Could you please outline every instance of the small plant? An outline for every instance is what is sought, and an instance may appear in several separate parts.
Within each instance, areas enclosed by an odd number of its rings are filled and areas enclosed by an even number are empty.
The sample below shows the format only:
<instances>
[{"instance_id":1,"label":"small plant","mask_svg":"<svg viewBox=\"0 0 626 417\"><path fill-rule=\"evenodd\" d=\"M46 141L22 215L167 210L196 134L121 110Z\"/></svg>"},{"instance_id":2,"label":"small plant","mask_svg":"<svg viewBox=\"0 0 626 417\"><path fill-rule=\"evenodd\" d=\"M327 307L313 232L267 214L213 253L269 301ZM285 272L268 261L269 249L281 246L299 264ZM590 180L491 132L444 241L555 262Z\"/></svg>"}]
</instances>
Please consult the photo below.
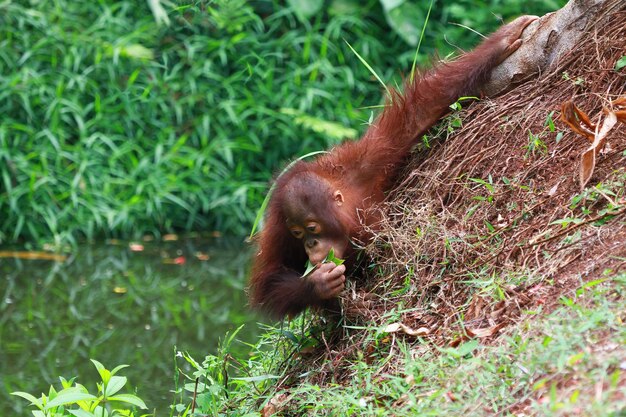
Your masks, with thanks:
<instances>
[{"instance_id":1,"label":"small plant","mask_svg":"<svg viewBox=\"0 0 626 417\"><path fill-rule=\"evenodd\" d=\"M550 133L557 133L555 139L556 143L559 143L565 133L561 131L557 132L556 131L556 127L553 118L554 114L554 110L548 114L548 115L544 124L544 127L546 127Z\"/></svg>"},{"instance_id":2,"label":"small plant","mask_svg":"<svg viewBox=\"0 0 626 417\"><path fill-rule=\"evenodd\" d=\"M117 372L129 365L120 365L112 370L108 370L98 361L91 359L99 374L102 382L97 384L97 394L91 394L86 387L78 383L74 383L74 378L67 380L60 376L62 390L58 391L51 385L48 395L43 394L38 398L26 392L14 392L10 394L22 397L38 408L32 412L35 417L109 417L118 416L135 417L133 411L127 408L119 408L113 405L119 403L147 409L144 401L135 395L118 393L127 383L127 378L122 376L116 376Z\"/></svg>"},{"instance_id":3,"label":"small plant","mask_svg":"<svg viewBox=\"0 0 626 417\"><path fill-rule=\"evenodd\" d=\"M565 80L571 81L574 85L579 86L583 86L585 82L585 80L581 77L576 77L576 79L572 79L567 72L563 72L563 74L562 78Z\"/></svg>"},{"instance_id":4,"label":"small plant","mask_svg":"<svg viewBox=\"0 0 626 417\"><path fill-rule=\"evenodd\" d=\"M446 122L445 124L448 135L463 126L463 122L461 118L461 113L460 113L463 108L462 102L466 101L470 101L479 100L479 97L469 96L465 97L461 97L454 103L449 106L452 111L446 118Z\"/></svg>"},{"instance_id":5,"label":"small plant","mask_svg":"<svg viewBox=\"0 0 626 417\"><path fill-rule=\"evenodd\" d=\"M547 146L543 140L541 134L533 134L529 129L528 134L528 143L525 147L526 151L525 157L527 158L531 155L534 157L536 153L543 154L547 154Z\"/></svg>"}]
</instances>

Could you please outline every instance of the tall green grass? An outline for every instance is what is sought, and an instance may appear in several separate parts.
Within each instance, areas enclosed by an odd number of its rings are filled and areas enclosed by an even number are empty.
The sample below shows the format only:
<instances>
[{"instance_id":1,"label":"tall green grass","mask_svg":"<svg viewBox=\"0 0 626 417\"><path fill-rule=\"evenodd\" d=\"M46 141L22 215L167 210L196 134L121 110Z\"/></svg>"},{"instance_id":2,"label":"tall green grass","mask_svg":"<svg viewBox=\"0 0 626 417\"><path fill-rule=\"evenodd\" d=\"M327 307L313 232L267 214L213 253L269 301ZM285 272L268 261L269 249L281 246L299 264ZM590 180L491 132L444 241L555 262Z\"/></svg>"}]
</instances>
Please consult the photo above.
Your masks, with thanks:
<instances>
[{"instance_id":1,"label":"tall green grass","mask_svg":"<svg viewBox=\"0 0 626 417\"><path fill-rule=\"evenodd\" d=\"M0 5L0 159L0 242L52 238L60 242L101 234L126 235L161 232L176 229L220 229L239 234L248 229L273 171L291 156L308 149L323 149L343 138L341 127L362 116L354 107L374 98L379 86L363 83L358 63L349 63L337 39L343 35L351 38L376 61L386 54L381 42L371 43L376 27L349 17L338 17L323 25L319 22L308 28L299 23L287 8L262 18L243 0L180 5L170 12L171 25L158 27L144 2L75 2L60 0L32 4L4 3ZM293 113L313 119L330 120L324 132L317 132L298 122Z\"/></svg>"}]
</instances>

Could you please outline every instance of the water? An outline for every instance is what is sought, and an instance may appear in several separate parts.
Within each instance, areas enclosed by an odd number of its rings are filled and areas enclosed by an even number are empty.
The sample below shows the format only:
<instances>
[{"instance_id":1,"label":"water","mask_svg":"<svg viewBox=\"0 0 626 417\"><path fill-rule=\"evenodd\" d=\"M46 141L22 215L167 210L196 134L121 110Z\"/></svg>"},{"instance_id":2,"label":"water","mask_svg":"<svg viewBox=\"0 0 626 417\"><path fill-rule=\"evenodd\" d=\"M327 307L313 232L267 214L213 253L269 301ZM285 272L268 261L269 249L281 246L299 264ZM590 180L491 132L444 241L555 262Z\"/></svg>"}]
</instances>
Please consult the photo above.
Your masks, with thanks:
<instances>
[{"instance_id":1,"label":"water","mask_svg":"<svg viewBox=\"0 0 626 417\"><path fill-rule=\"evenodd\" d=\"M245 324L237 339L252 342L257 332L256 318L246 306L247 299L244 292L250 250L239 242L233 243L218 239L204 240L190 239L164 243L141 242L141 246L121 242L84 246L75 251L64 261L20 259L0 257L0 415L24 416L31 415L26 401L8 394L13 391L26 391L38 397L43 392L47 393L50 383L60 390L58 376L75 377L94 394L98 376L89 359L93 357L111 369L120 364L131 365L121 372L151 410L157 408L157 416L169 416L169 406L173 401L175 367L174 348L188 352L200 362L208 353L215 354L219 340L225 333ZM242 343L235 343L240 355L248 351Z\"/></svg>"}]
</instances>

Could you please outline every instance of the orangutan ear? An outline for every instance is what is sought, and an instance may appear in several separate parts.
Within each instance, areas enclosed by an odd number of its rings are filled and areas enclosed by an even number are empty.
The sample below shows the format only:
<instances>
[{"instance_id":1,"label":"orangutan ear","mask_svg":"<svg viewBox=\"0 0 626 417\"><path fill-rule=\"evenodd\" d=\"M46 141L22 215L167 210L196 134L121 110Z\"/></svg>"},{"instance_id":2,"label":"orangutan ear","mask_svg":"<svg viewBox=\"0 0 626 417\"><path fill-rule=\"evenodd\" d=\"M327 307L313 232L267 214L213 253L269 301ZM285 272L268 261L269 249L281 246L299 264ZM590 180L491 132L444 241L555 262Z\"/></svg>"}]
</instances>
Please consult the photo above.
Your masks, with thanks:
<instances>
[{"instance_id":1,"label":"orangutan ear","mask_svg":"<svg viewBox=\"0 0 626 417\"><path fill-rule=\"evenodd\" d=\"M336 190L333 195L333 198L337 205L338 206L342 206L344 202L344 197L340 190Z\"/></svg>"}]
</instances>

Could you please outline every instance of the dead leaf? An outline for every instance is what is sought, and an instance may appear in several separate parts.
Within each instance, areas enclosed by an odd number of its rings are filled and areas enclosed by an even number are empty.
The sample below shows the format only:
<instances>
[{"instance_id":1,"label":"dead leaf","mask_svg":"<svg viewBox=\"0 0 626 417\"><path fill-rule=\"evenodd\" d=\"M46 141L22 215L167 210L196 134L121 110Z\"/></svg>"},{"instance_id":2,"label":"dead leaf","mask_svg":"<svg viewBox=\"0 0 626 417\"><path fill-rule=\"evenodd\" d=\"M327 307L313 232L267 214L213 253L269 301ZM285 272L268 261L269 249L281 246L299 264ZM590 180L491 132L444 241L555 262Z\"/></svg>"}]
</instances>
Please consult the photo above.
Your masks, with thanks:
<instances>
[{"instance_id":1,"label":"dead leaf","mask_svg":"<svg viewBox=\"0 0 626 417\"><path fill-rule=\"evenodd\" d=\"M594 140L594 134L596 127L590 120L586 113L579 109L573 102L568 100L562 104L560 120L570 127L574 132L579 134L588 139L592 144Z\"/></svg>"},{"instance_id":2,"label":"dead leaf","mask_svg":"<svg viewBox=\"0 0 626 417\"><path fill-rule=\"evenodd\" d=\"M497 221L497 226L501 228L502 228L506 227L508 223L507 222L501 214L498 214Z\"/></svg>"},{"instance_id":3,"label":"dead leaf","mask_svg":"<svg viewBox=\"0 0 626 417\"><path fill-rule=\"evenodd\" d=\"M449 346L455 348L459 346L462 342L467 342L465 341L470 340L465 336L461 336L451 342L450 342Z\"/></svg>"},{"instance_id":4,"label":"dead leaf","mask_svg":"<svg viewBox=\"0 0 626 417\"><path fill-rule=\"evenodd\" d=\"M581 191L585 187L593 174L595 166L597 154L605 147L607 135L617 122L617 118L614 112L608 111L601 128L595 133L593 143L581 156L580 181L580 185Z\"/></svg>"},{"instance_id":5,"label":"dead leaf","mask_svg":"<svg viewBox=\"0 0 626 417\"><path fill-rule=\"evenodd\" d=\"M269 402L265 405L261 411L261 417L269 417L275 415L280 412L281 412L287 402L289 398L288 394L284 393L279 393L269 400Z\"/></svg>"},{"instance_id":6,"label":"dead leaf","mask_svg":"<svg viewBox=\"0 0 626 417\"><path fill-rule=\"evenodd\" d=\"M316 346L308 346L303 348L297 353L300 354L301 356L305 356L314 353L316 350Z\"/></svg>"},{"instance_id":7,"label":"dead leaf","mask_svg":"<svg viewBox=\"0 0 626 417\"><path fill-rule=\"evenodd\" d=\"M612 101L611 104L614 108L613 112L614 112L619 122L626 123L626 96L624 96Z\"/></svg>"},{"instance_id":8,"label":"dead leaf","mask_svg":"<svg viewBox=\"0 0 626 417\"><path fill-rule=\"evenodd\" d=\"M561 183L556 183L548 192L548 196L552 197L553 196L555 195L557 191L560 184Z\"/></svg>"},{"instance_id":9,"label":"dead leaf","mask_svg":"<svg viewBox=\"0 0 626 417\"><path fill-rule=\"evenodd\" d=\"M591 178L595 168L597 156L606 146L607 136L618 120L626 123L626 97L621 97L611 102L611 109L604 109L605 117L601 126L593 124L587 114L578 108L573 102L568 100L562 104L560 120L570 127L574 132L579 134L586 138L591 142L591 146L581 154L580 179L580 186L582 190Z\"/></svg>"},{"instance_id":10,"label":"dead leaf","mask_svg":"<svg viewBox=\"0 0 626 417\"><path fill-rule=\"evenodd\" d=\"M469 321L477 318L482 316L483 309L486 305L485 299L477 294L474 294L471 301L469 306L465 315L465 320Z\"/></svg>"},{"instance_id":11,"label":"dead leaf","mask_svg":"<svg viewBox=\"0 0 626 417\"><path fill-rule=\"evenodd\" d=\"M396 322L388 325L384 331L388 333L394 333L400 331L408 335L413 336L424 336L430 334L430 329L423 327L421 327L415 330L401 323Z\"/></svg>"},{"instance_id":12,"label":"dead leaf","mask_svg":"<svg viewBox=\"0 0 626 417\"><path fill-rule=\"evenodd\" d=\"M504 325L504 323L500 323L490 327L478 329L466 329L467 334L471 337L482 338L492 336L500 330Z\"/></svg>"}]
</instances>

